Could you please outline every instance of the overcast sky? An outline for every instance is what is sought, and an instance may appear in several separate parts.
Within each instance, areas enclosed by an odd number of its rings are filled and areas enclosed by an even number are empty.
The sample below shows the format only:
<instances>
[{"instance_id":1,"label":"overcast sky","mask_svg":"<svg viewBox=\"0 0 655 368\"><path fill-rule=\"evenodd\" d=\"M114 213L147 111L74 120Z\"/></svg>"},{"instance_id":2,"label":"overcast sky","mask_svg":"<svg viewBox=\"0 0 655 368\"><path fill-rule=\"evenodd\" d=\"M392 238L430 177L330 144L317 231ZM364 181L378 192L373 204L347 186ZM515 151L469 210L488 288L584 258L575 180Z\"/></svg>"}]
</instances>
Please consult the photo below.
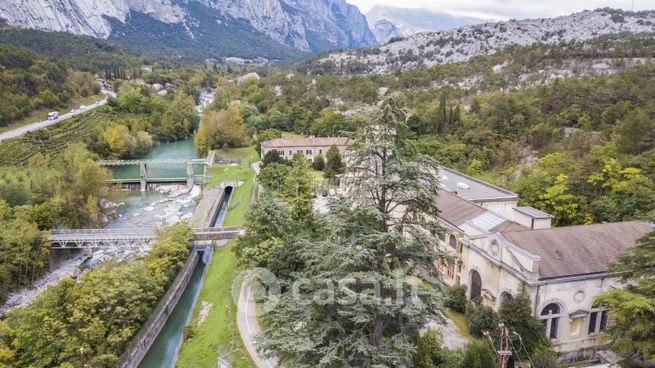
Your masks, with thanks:
<instances>
[{"instance_id":1,"label":"overcast sky","mask_svg":"<svg viewBox=\"0 0 655 368\"><path fill-rule=\"evenodd\" d=\"M520 19L526 18L549 17L568 14L586 9L593 9L601 7L610 7L630 10L633 5L633 0L348 0L346 1L357 6L365 13L376 4L387 5L401 7L426 8L442 11L456 15L463 15L479 17L487 19L495 19L504 20L512 18ZM634 0L634 10L655 9L655 0Z\"/></svg>"}]
</instances>

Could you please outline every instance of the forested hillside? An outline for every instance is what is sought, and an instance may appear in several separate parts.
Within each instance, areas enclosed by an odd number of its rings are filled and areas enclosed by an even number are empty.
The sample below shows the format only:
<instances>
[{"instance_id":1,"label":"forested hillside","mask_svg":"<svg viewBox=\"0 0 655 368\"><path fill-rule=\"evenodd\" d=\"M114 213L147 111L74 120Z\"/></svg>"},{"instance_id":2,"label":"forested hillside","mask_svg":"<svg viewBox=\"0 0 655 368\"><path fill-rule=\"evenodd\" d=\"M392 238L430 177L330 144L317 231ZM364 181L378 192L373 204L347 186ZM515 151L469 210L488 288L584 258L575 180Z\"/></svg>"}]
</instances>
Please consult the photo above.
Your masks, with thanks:
<instances>
[{"instance_id":1,"label":"forested hillside","mask_svg":"<svg viewBox=\"0 0 655 368\"><path fill-rule=\"evenodd\" d=\"M6 125L29 115L32 111L42 108L54 109L66 106L76 96L86 97L100 93L100 88L92 74L69 69L65 66L27 50L0 44L0 127Z\"/></svg>"},{"instance_id":2,"label":"forested hillside","mask_svg":"<svg viewBox=\"0 0 655 368\"><path fill-rule=\"evenodd\" d=\"M537 55L551 46L532 46L507 50L500 54L474 59L471 65L456 64L395 74L391 76L377 75L352 77L324 76L309 76L300 72L268 72L261 81L250 80L240 86L224 83L218 90L218 106L226 106L233 98L242 101L240 108L247 129L254 131L273 129L322 136L332 136L355 130L368 111L372 111L379 95L393 91L402 91L414 113L409 122L420 150L434 157L443 164L489 180L519 193L524 202L553 214L558 225L653 217L655 205L655 104L655 65L620 66L607 75L597 76L558 78L518 89L507 90L503 85L514 73L488 73L480 76L481 91L443 82L449 76L463 75L501 63L511 55L524 55L515 64L538 59ZM642 44L646 55L654 42L648 38L628 38L614 43ZM589 57L590 51L572 59L578 60ZM621 55L627 48L614 50ZM533 70L530 63L525 63L527 70Z\"/></svg>"}]
</instances>

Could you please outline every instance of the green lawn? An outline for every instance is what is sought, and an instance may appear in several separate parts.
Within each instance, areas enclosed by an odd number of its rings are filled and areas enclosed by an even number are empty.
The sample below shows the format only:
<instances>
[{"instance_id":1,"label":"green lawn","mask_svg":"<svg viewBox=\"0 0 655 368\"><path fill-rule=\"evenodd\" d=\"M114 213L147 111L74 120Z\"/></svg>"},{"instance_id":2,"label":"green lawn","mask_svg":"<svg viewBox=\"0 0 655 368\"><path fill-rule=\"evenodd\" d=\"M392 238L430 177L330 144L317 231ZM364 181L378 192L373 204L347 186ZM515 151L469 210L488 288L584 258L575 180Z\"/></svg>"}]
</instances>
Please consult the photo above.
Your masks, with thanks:
<instances>
[{"instance_id":1,"label":"green lawn","mask_svg":"<svg viewBox=\"0 0 655 368\"><path fill-rule=\"evenodd\" d=\"M470 333L467 324L466 317L463 313L459 313L451 311L445 312L445 317L453 321L456 326L460 331L462 335L470 340L474 339Z\"/></svg>"},{"instance_id":2,"label":"green lawn","mask_svg":"<svg viewBox=\"0 0 655 368\"><path fill-rule=\"evenodd\" d=\"M230 201L230 206L223 223L224 226L235 226L243 224L247 210L250 204L250 197L254 182L254 174L250 168L251 163L260 160L253 146L250 147L224 150L217 150L217 154L222 154L230 156L240 156L242 159L242 164L238 166L226 165L215 165L207 170L207 175L212 177L207 183L208 186L214 186L225 180L239 180L244 182L240 187L236 188Z\"/></svg>"},{"instance_id":3,"label":"green lawn","mask_svg":"<svg viewBox=\"0 0 655 368\"><path fill-rule=\"evenodd\" d=\"M239 368L254 367L241 340L236 321L237 308L232 298L232 282L234 278L236 269L236 260L230 244L214 253L210 262L192 319L191 326L196 326L194 335L182 345L177 364L181 368L216 368L218 357L226 358L227 354L232 360L232 367ZM204 322L197 327L198 316L203 300L213 304L212 308Z\"/></svg>"}]
</instances>

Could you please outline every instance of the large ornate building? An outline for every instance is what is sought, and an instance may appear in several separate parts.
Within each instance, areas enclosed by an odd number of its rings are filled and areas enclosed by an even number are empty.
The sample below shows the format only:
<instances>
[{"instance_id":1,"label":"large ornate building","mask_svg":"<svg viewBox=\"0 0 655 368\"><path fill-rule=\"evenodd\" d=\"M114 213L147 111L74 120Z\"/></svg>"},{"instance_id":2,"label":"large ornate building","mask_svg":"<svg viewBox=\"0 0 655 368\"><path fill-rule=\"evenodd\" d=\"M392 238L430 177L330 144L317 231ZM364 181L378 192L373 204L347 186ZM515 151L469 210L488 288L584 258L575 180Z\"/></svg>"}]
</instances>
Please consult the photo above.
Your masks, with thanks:
<instances>
[{"instance_id":1,"label":"large ornate building","mask_svg":"<svg viewBox=\"0 0 655 368\"><path fill-rule=\"evenodd\" d=\"M603 332L608 323L607 311L594 303L595 297L612 288L622 287L614 275L608 273L607 265L616 260L618 255L634 245L637 240L653 229L648 223L635 221L564 227L551 227L551 216L534 208L518 206L518 195L446 168L441 169L441 192L438 201L441 222L449 232L440 247L456 256L456 261L450 264L442 262L438 265L444 276L444 281L450 285L467 285L469 298L481 297L484 303L495 308L499 307L502 299L515 296L523 286L531 297L534 315L542 320L557 352L565 355L576 355L604 347L608 341Z\"/></svg>"}]
</instances>

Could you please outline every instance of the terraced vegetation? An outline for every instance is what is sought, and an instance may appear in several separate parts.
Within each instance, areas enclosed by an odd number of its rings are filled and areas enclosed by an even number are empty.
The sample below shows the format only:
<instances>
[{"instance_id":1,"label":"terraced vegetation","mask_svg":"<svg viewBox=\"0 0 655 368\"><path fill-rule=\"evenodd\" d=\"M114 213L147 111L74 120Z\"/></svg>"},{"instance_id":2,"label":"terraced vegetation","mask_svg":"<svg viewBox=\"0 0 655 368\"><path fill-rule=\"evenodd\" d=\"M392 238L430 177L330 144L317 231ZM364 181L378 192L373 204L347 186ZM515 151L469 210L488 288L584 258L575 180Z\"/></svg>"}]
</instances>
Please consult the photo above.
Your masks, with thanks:
<instances>
[{"instance_id":1,"label":"terraced vegetation","mask_svg":"<svg viewBox=\"0 0 655 368\"><path fill-rule=\"evenodd\" d=\"M105 124L111 121L111 117L102 107L95 111L82 114L47 128L38 131L26 133L25 135L8 140L0 143L0 165L24 165L32 157L38 154L56 155L65 149L69 144L77 142L84 142L101 127Z\"/></svg>"}]
</instances>

